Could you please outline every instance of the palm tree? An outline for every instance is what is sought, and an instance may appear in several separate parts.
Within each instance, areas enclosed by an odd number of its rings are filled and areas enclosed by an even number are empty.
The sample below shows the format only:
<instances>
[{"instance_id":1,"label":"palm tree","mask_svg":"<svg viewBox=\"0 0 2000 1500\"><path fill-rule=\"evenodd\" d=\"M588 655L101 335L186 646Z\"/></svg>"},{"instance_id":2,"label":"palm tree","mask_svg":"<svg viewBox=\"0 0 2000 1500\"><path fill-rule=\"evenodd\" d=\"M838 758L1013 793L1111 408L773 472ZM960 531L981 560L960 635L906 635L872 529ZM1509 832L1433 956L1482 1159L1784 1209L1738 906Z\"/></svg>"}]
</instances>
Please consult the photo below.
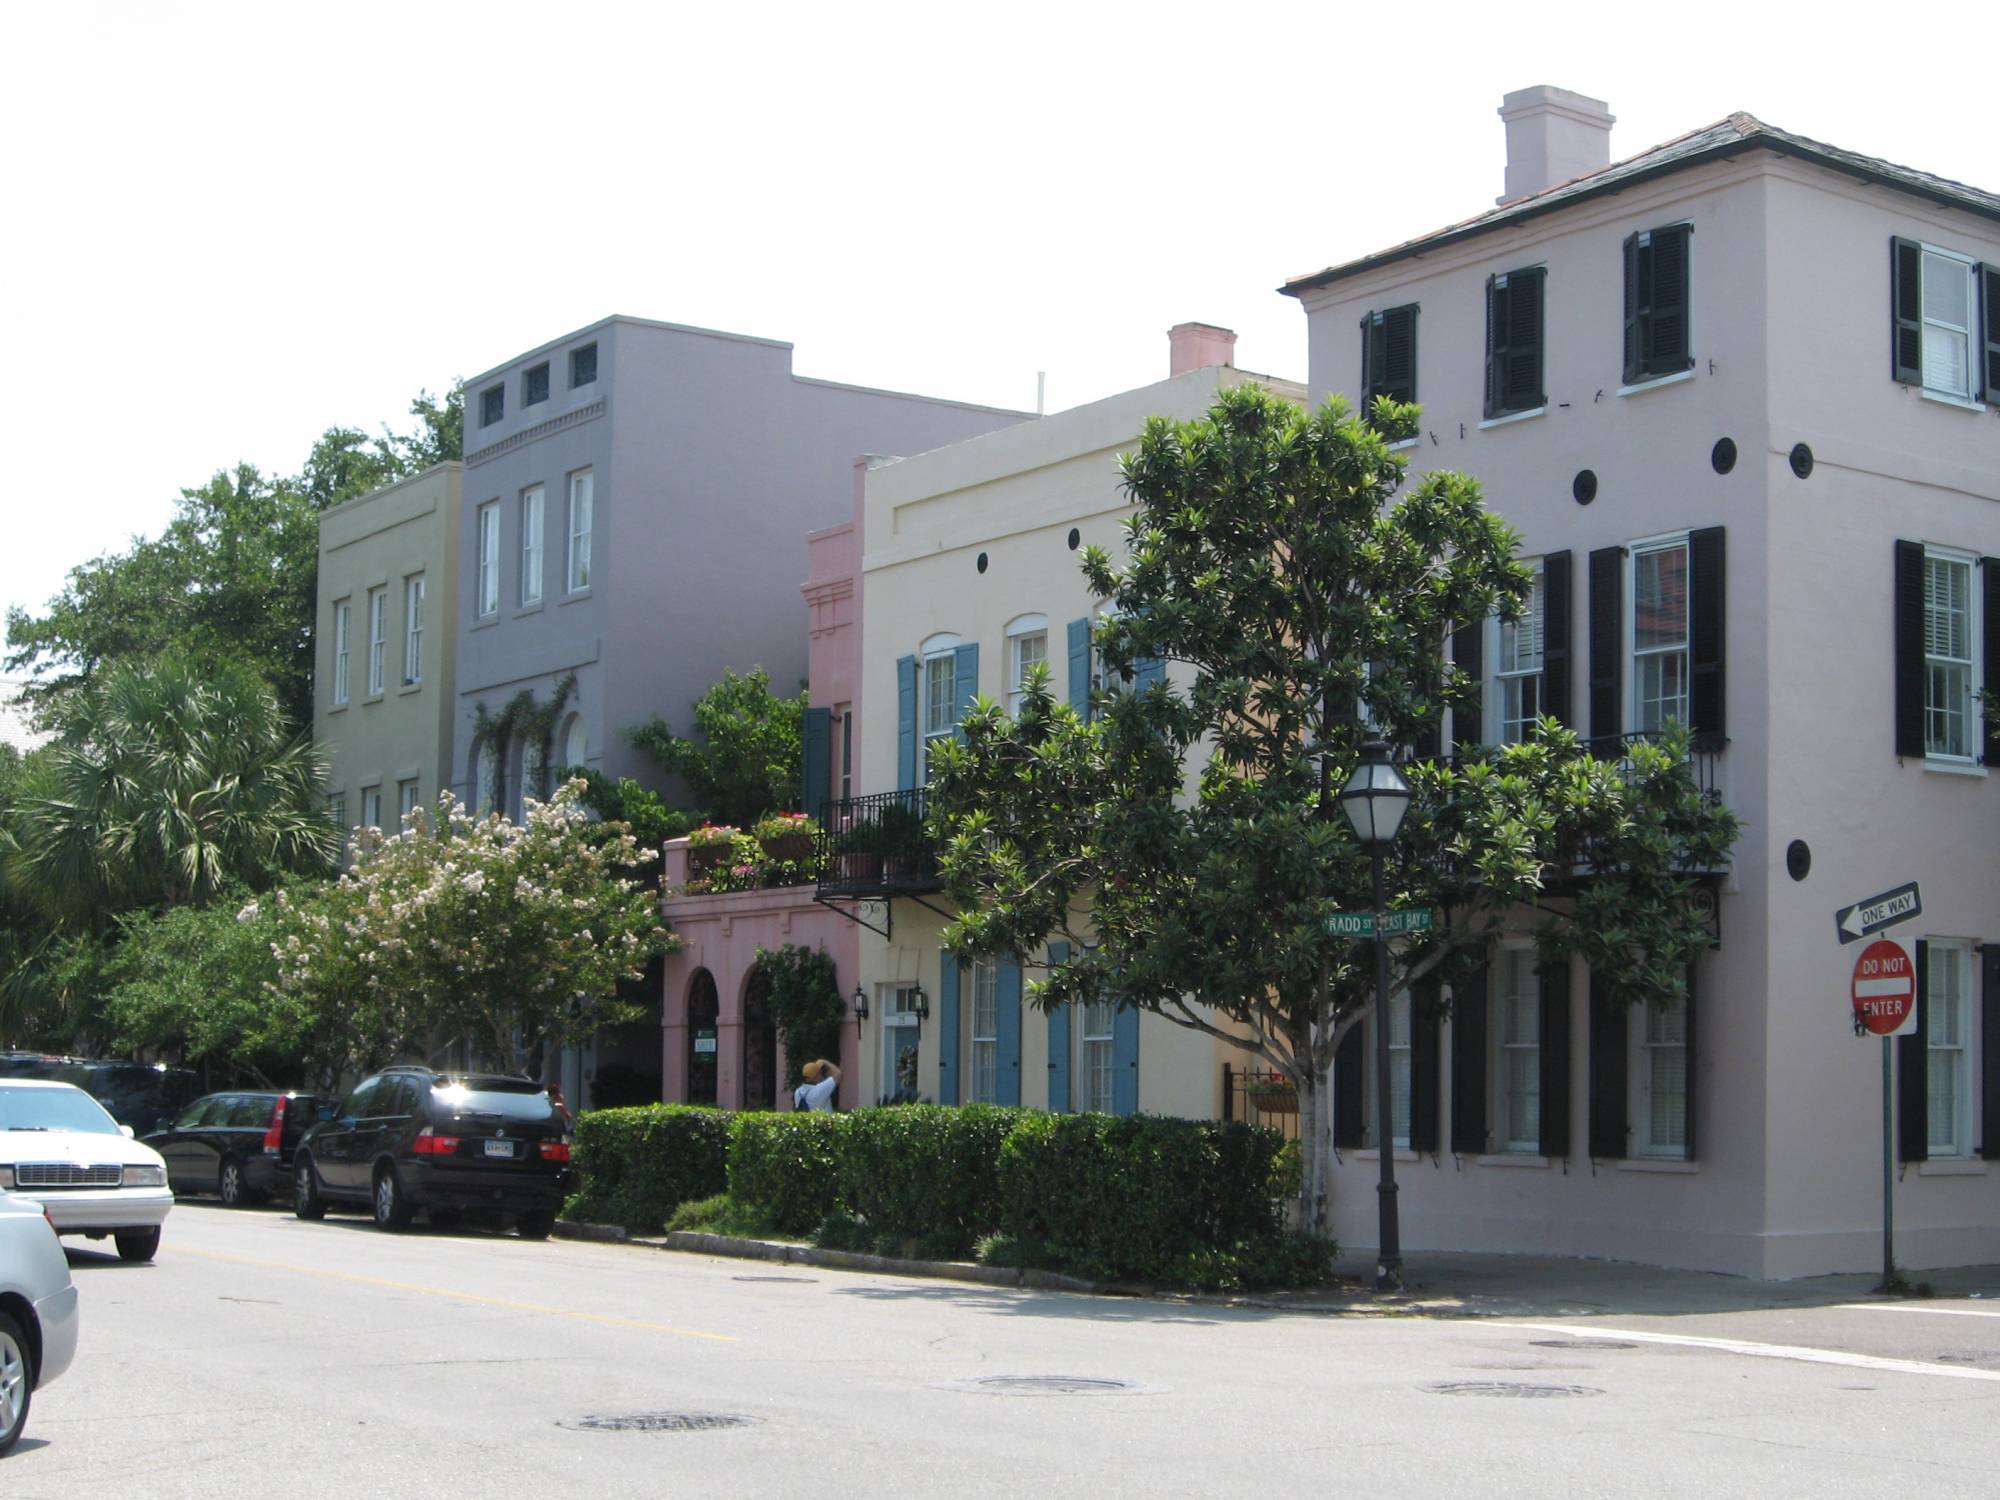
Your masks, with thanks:
<instances>
[{"instance_id":1,"label":"palm tree","mask_svg":"<svg viewBox=\"0 0 2000 1500\"><path fill-rule=\"evenodd\" d=\"M232 881L260 889L284 873L327 873L339 855L342 834L330 823L324 799L325 759L308 738L291 736L271 689L246 666L170 659L151 664L125 664L105 671L61 722L62 735L16 801L15 850L7 862L15 886L66 928L100 931L120 911L207 901Z\"/></svg>"}]
</instances>

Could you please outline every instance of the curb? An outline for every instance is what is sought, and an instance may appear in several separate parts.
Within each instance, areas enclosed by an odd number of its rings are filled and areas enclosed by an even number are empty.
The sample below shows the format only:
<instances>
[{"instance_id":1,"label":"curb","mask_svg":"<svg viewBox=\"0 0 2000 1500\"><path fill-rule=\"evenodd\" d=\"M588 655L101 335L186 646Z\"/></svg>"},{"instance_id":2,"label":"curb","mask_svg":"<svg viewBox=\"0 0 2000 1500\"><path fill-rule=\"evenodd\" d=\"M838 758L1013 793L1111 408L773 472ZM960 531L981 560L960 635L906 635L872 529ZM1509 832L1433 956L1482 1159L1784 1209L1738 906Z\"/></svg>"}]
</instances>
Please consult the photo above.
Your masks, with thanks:
<instances>
[{"instance_id":1,"label":"curb","mask_svg":"<svg viewBox=\"0 0 2000 1500\"><path fill-rule=\"evenodd\" d=\"M989 1286L1103 1295L1138 1295L1136 1290L1041 1270L898 1258L856 1252L825 1249L809 1245L735 1237L705 1232L676 1231L655 1242L667 1250L922 1278L955 1281Z\"/></svg>"},{"instance_id":2,"label":"curb","mask_svg":"<svg viewBox=\"0 0 2000 1500\"><path fill-rule=\"evenodd\" d=\"M623 1243L632 1238L624 1227L617 1225L592 1223L557 1219L553 1231L556 1237L589 1241Z\"/></svg>"}]
</instances>

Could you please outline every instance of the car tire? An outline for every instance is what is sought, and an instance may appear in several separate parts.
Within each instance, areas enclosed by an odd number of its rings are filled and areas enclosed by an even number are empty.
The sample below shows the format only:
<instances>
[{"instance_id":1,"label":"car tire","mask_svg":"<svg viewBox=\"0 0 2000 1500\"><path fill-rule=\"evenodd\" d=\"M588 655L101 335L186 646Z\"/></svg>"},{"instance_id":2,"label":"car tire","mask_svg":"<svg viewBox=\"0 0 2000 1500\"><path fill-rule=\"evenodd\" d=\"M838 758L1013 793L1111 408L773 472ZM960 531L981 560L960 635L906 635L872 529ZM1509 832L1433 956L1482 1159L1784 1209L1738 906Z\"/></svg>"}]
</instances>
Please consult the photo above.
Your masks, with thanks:
<instances>
[{"instance_id":1,"label":"car tire","mask_svg":"<svg viewBox=\"0 0 2000 1500\"><path fill-rule=\"evenodd\" d=\"M33 1381L30 1345L19 1323L10 1314L0 1313L0 1456L12 1449L25 1427L31 1401Z\"/></svg>"},{"instance_id":2,"label":"car tire","mask_svg":"<svg viewBox=\"0 0 2000 1500\"><path fill-rule=\"evenodd\" d=\"M243 1207L251 1201L251 1194L245 1181L242 1164L232 1156L222 1162L218 1172L217 1194L223 1206L231 1208Z\"/></svg>"},{"instance_id":3,"label":"car tire","mask_svg":"<svg viewBox=\"0 0 2000 1500\"><path fill-rule=\"evenodd\" d=\"M162 1232L158 1225L149 1228L119 1231L114 1236L119 1258L124 1262L141 1263L153 1260L157 1252Z\"/></svg>"},{"instance_id":4,"label":"car tire","mask_svg":"<svg viewBox=\"0 0 2000 1500\"><path fill-rule=\"evenodd\" d=\"M516 1229L521 1238L533 1240L544 1240L550 1237L557 1217L553 1211L538 1210L519 1214L516 1223Z\"/></svg>"},{"instance_id":5,"label":"car tire","mask_svg":"<svg viewBox=\"0 0 2000 1500\"><path fill-rule=\"evenodd\" d=\"M294 1210L296 1218L306 1221L324 1220L327 1210L326 1202L321 1193L312 1161L309 1157L300 1156L296 1164L294 1178Z\"/></svg>"},{"instance_id":6,"label":"car tire","mask_svg":"<svg viewBox=\"0 0 2000 1500\"><path fill-rule=\"evenodd\" d=\"M400 1231L410 1225L412 1210L394 1168L386 1166L378 1170L374 1182L372 1197L374 1217L377 1227L386 1231Z\"/></svg>"}]
</instances>

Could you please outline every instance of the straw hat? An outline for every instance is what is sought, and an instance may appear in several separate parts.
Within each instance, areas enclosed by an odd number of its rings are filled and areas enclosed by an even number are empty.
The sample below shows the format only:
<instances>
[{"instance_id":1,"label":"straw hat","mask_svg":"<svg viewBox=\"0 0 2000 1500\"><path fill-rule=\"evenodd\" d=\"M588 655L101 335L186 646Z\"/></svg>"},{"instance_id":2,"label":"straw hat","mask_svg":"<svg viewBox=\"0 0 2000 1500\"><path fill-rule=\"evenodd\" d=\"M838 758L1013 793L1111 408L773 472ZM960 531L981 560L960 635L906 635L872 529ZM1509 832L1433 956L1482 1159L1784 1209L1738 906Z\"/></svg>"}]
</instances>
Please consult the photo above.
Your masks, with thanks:
<instances>
[{"instance_id":1,"label":"straw hat","mask_svg":"<svg viewBox=\"0 0 2000 1500\"><path fill-rule=\"evenodd\" d=\"M824 1062L817 1060L813 1060L804 1064L801 1070L804 1080L808 1083L816 1083L821 1080L824 1075L826 1066Z\"/></svg>"}]
</instances>

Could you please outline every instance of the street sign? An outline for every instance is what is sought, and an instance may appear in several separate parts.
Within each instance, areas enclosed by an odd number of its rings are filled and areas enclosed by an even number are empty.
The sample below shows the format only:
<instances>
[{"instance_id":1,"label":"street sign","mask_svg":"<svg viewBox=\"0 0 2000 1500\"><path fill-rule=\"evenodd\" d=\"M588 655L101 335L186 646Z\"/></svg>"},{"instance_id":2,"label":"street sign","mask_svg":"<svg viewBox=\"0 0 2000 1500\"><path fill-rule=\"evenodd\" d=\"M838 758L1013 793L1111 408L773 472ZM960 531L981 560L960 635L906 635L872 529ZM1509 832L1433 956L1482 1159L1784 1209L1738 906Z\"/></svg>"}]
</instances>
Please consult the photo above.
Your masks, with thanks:
<instances>
[{"instance_id":1,"label":"street sign","mask_svg":"<svg viewBox=\"0 0 2000 1500\"><path fill-rule=\"evenodd\" d=\"M1867 1032L1886 1037L1899 1033L1913 1023L1916 1013L1915 965L1908 950L1898 941L1884 938L1871 942L1856 958L1851 985L1851 999L1856 1020Z\"/></svg>"},{"instance_id":2,"label":"street sign","mask_svg":"<svg viewBox=\"0 0 2000 1500\"><path fill-rule=\"evenodd\" d=\"M1435 913L1429 909L1404 909L1383 913L1380 933L1385 936L1394 936L1433 929ZM1331 936L1364 937L1377 935L1373 913L1335 913L1327 918L1327 930Z\"/></svg>"},{"instance_id":3,"label":"street sign","mask_svg":"<svg viewBox=\"0 0 2000 1500\"><path fill-rule=\"evenodd\" d=\"M1878 931L1921 915L1923 909L1918 883L1913 881L1853 905L1838 909L1835 914L1838 938L1843 945L1860 940Z\"/></svg>"}]
</instances>

